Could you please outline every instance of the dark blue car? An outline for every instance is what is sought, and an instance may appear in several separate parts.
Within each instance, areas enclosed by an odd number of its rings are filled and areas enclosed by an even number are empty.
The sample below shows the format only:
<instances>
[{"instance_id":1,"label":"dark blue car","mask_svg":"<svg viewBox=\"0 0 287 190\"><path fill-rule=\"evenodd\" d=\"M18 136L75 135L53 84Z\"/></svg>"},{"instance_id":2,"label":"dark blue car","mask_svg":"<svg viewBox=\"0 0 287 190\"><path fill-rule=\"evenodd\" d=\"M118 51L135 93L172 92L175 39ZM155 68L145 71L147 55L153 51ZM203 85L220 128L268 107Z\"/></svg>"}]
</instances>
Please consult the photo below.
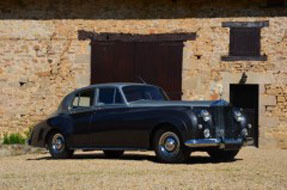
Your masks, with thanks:
<instances>
[{"instance_id":1,"label":"dark blue car","mask_svg":"<svg viewBox=\"0 0 287 190\"><path fill-rule=\"evenodd\" d=\"M243 146L253 140L249 135L249 130L252 127L242 109L235 108L225 101L221 100L215 101L170 101L165 93L161 88L152 85L132 83L111 83L103 84L93 85L76 90L65 97L59 107L56 113L51 116L34 127L29 143L30 145L40 147L47 147L50 153L53 158L67 158L71 157L76 149L89 150L103 150L108 157L118 157L128 150L154 150L159 161L166 162L184 162L190 155L191 151L207 151L210 156L214 159L221 160L232 160Z\"/></svg>"}]
</instances>

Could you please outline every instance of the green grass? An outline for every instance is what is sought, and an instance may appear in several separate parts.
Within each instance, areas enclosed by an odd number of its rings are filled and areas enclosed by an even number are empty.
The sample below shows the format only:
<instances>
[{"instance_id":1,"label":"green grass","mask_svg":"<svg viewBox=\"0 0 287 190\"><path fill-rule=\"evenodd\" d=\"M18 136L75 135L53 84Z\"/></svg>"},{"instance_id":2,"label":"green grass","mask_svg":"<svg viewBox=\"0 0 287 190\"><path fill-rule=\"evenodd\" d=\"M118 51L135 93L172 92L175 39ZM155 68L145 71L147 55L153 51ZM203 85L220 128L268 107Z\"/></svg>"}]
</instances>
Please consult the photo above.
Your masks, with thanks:
<instances>
[{"instance_id":1,"label":"green grass","mask_svg":"<svg viewBox=\"0 0 287 190\"><path fill-rule=\"evenodd\" d=\"M23 132L25 133L22 134L17 132L18 133L9 133L11 134L5 133L2 140L2 144L7 144L5 145L12 144L25 144L26 140L31 137L30 136L32 131L32 125L31 127L27 127L29 128ZM0 142L1 144L1 140L0 138Z\"/></svg>"},{"instance_id":2,"label":"green grass","mask_svg":"<svg viewBox=\"0 0 287 190\"><path fill-rule=\"evenodd\" d=\"M9 134L7 133L5 134L4 135L3 140L3 144L25 144L26 139L27 138L19 133L13 133Z\"/></svg>"}]
</instances>

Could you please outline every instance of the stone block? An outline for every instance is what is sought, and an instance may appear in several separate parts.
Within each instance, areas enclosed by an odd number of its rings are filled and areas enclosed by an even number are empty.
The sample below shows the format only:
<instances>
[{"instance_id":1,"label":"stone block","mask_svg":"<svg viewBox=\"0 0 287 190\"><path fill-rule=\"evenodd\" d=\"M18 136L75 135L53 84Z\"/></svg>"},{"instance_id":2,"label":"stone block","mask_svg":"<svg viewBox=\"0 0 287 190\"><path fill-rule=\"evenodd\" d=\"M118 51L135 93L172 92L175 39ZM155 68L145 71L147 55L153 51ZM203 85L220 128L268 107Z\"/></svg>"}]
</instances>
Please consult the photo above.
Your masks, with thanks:
<instances>
[{"instance_id":1,"label":"stone block","mask_svg":"<svg viewBox=\"0 0 287 190\"><path fill-rule=\"evenodd\" d=\"M200 78L195 76L190 76L192 77L188 77L184 79L183 80L183 89L187 89L194 90L198 88L199 88L201 82Z\"/></svg>"},{"instance_id":2,"label":"stone block","mask_svg":"<svg viewBox=\"0 0 287 190\"><path fill-rule=\"evenodd\" d=\"M278 118L276 117L266 117L262 116L264 117L259 117L259 123L260 127L269 128L275 127L279 125L279 123L280 123Z\"/></svg>"},{"instance_id":3,"label":"stone block","mask_svg":"<svg viewBox=\"0 0 287 190\"><path fill-rule=\"evenodd\" d=\"M261 95L259 99L260 103L260 105L276 105L276 96L262 95Z\"/></svg>"},{"instance_id":4,"label":"stone block","mask_svg":"<svg viewBox=\"0 0 287 190\"><path fill-rule=\"evenodd\" d=\"M278 98L277 96L277 101L281 103L286 101L285 97L281 96L279 96Z\"/></svg>"},{"instance_id":5,"label":"stone block","mask_svg":"<svg viewBox=\"0 0 287 190\"><path fill-rule=\"evenodd\" d=\"M246 84L271 84L275 82L275 79L273 74L271 73L262 73L246 72L247 78ZM223 81L231 84L232 83L236 84L237 82L238 84L242 76L243 72L241 73L223 72L222 74L223 78Z\"/></svg>"},{"instance_id":6,"label":"stone block","mask_svg":"<svg viewBox=\"0 0 287 190\"><path fill-rule=\"evenodd\" d=\"M76 75L76 82L75 80L76 84L76 88L78 88L90 85L90 75L88 74L84 75L86 74L80 74Z\"/></svg>"},{"instance_id":7,"label":"stone block","mask_svg":"<svg viewBox=\"0 0 287 190\"><path fill-rule=\"evenodd\" d=\"M87 54L77 54L75 57L75 63L90 63L91 59L91 55Z\"/></svg>"}]
</instances>

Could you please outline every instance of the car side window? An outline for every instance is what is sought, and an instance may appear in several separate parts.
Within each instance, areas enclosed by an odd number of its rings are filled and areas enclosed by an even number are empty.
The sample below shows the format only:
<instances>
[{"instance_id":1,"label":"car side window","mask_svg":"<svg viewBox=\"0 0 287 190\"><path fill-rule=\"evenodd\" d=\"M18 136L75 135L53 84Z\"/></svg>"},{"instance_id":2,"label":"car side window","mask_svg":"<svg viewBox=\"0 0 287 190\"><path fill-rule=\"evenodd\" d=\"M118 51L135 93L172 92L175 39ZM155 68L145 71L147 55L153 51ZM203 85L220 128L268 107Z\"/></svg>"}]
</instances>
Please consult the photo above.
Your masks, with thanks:
<instances>
[{"instance_id":1,"label":"car side window","mask_svg":"<svg viewBox=\"0 0 287 190\"><path fill-rule=\"evenodd\" d=\"M120 104L124 103L122 96L118 89L116 89L115 96L115 102L116 104Z\"/></svg>"},{"instance_id":2,"label":"car side window","mask_svg":"<svg viewBox=\"0 0 287 190\"><path fill-rule=\"evenodd\" d=\"M87 108L93 106L94 98L94 90L85 90L87 91L83 91L75 95L75 97L72 104L73 108L73 109L80 108Z\"/></svg>"},{"instance_id":3,"label":"car side window","mask_svg":"<svg viewBox=\"0 0 287 190\"><path fill-rule=\"evenodd\" d=\"M100 88L99 90L99 94L98 103L101 104L107 105L116 104L122 104L123 102L122 96L121 95L118 89L116 88Z\"/></svg>"}]
</instances>

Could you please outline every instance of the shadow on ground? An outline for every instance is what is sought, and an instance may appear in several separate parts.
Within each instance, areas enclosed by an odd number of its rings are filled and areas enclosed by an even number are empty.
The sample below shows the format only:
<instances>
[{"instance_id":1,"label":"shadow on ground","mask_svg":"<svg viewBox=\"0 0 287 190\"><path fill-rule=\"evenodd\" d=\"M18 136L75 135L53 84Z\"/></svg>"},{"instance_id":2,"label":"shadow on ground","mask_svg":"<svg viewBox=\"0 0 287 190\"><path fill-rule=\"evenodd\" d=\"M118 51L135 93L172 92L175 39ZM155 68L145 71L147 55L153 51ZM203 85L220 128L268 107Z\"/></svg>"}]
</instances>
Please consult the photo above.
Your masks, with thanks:
<instances>
[{"instance_id":1,"label":"shadow on ground","mask_svg":"<svg viewBox=\"0 0 287 190\"><path fill-rule=\"evenodd\" d=\"M131 154L127 154L122 156L118 158L107 158L104 154L99 153L95 154L76 154L71 158L65 160L87 160L91 159L106 160L114 160L141 161L148 161L152 162L159 163L157 159L154 155ZM183 164L204 164L217 163L230 162L234 162L242 160L243 159L236 159L229 161L216 161L207 156L192 156L188 159L189 160ZM48 156L43 156L45 157L34 158L30 158L26 159L29 161L36 160L53 160L52 158Z\"/></svg>"}]
</instances>

